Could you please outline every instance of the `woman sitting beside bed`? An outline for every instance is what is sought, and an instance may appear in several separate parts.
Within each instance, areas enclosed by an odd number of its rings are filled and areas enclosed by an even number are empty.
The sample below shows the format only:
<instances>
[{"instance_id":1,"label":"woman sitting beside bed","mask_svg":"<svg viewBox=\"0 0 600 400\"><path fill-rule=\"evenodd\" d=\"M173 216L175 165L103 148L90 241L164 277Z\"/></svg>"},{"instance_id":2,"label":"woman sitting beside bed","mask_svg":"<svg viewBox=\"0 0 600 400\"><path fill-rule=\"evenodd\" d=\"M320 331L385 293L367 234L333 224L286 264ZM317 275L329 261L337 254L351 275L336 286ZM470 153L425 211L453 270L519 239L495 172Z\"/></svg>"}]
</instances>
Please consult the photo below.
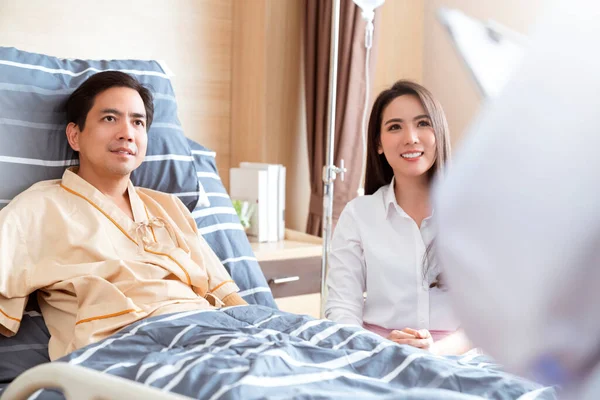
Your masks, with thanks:
<instances>
[{"instance_id":1,"label":"woman sitting beside bed","mask_svg":"<svg viewBox=\"0 0 600 400\"><path fill-rule=\"evenodd\" d=\"M434 229L431 218L430 188L434 176L442 174L450 155L450 143L447 123L442 107L424 87L409 81L399 81L379 95L373 106L368 127L367 162L365 184L365 196L359 197L348 203L341 215L333 235L329 274L327 280L329 294L326 305L326 317L336 322L360 325L393 341L447 355L464 353L470 346L468 341L458 329L459 324L453 316L442 278L434 262Z\"/></svg>"}]
</instances>

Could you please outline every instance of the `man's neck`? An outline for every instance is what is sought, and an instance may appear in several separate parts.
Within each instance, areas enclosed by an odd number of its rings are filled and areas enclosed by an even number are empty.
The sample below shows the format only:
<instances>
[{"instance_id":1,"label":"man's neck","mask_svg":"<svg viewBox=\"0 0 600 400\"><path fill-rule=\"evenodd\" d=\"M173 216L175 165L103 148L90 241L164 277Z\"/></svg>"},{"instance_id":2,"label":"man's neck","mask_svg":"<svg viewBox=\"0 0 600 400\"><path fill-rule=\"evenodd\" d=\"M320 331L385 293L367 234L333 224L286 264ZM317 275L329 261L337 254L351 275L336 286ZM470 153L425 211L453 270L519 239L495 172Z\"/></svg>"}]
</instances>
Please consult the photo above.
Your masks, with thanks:
<instances>
[{"instance_id":1,"label":"man's neck","mask_svg":"<svg viewBox=\"0 0 600 400\"><path fill-rule=\"evenodd\" d=\"M92 171L80 167L77 173L80 177L89 183L106 196L117 202L121 202L124 198L128 198L128 193L129 175L115 178L116 177L108 177L100 176Z\"/></svg>"}]
</instances>

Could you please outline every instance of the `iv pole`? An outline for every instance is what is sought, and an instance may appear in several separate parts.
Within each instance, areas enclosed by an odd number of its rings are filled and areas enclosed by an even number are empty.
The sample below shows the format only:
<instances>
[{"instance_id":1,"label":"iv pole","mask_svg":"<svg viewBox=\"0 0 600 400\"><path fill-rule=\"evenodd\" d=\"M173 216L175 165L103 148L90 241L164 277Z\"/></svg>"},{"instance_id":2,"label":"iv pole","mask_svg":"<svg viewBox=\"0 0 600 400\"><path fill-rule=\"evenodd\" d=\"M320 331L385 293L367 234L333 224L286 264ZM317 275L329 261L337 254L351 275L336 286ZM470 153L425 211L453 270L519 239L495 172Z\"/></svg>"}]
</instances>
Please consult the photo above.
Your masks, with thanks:
<instances>
[{"instance_id":1,"label":"iv pole","mask_svg":"<svg viewBox=\"0 0 600 400\"><path fill-rule=\"evenodd\" d=\"M342 182L344 178L346 170L342 159L340 167L334 166L334 150L337 80L338 54L340 6L340 0L333 0L331 36L329 78L328 130L326 152L326 164L323 168L322 177L324 183L323 206L323 218L322 231L323 243L322 258L321 281L321 306L320 317L325 319L325 301L327 297L327 291L326 280L329 267L329 255L331 236L332 222L334 182L337 174L341 174Z\"/></svg>"}]
</instances>

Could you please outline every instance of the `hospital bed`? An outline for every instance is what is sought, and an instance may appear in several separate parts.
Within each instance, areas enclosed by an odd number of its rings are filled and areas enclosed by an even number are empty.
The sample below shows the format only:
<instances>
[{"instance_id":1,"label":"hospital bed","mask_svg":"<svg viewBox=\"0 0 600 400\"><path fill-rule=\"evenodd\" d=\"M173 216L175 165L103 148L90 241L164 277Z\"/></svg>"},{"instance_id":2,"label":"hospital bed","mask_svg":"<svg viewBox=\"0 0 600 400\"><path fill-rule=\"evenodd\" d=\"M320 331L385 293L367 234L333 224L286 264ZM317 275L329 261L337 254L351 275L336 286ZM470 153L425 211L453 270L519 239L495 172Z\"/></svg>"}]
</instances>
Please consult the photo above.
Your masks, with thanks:
<instances>
[{"instance_id":1,"label":"hospital bed","mask_svg":"<svg viewBox=\"0 0 600 400\"><path fill-rule=\"evenodd\" d=\"M279 311L229 199L216 168L214 152L185 137L177 116L177 102L167 72L159 62L134 60L104 61L67 60L0 47L0 197L7 201L36 181L60 177L65 167L78 163L64 140L60 106L71 91L92 74L100 70L117 69L131 73L155 91L155 120L149 133L148 157L132 177L134 184L176 194L191 211L200 232L229 271L241 290L240 294L250 305L159 316L140 321L97 343L84 347L50 364L47 358L48 333L33 296L18 334L12 338L0 338L0 399L56 399L66 397L70 399L119 398L169 399L196 398L215 399L296 398L393 398L464 399L483 398L506 399L553 399L556 394L554 388L546 388L504 372L491 360L480 354L470 354L460 357L439 357L417 349L397 345L361 328Z\"/></svg>"}]
</instances>

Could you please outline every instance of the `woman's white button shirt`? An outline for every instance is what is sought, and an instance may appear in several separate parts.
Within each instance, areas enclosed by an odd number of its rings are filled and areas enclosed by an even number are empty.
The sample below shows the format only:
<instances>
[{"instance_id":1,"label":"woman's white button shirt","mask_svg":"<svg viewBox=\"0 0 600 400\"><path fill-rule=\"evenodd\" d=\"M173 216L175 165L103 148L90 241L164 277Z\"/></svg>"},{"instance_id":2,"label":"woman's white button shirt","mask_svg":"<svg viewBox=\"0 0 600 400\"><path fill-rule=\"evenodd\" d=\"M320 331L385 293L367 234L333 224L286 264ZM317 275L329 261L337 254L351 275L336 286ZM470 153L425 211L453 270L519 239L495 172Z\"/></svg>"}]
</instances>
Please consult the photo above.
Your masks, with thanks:
<instances>
[{"instance_id":1,"label":"woman's white button shirt","mask_svg":"<svg viewBox=\"0 0 600 400\"><path fill-rule=\"evenodd\" d=\"M336 322L359 325L366 323L389 329L402 329L406 327L436 330L456 330L459 324L452 315L446 291L436 288L429 289L429 284L438 272L431 271L424 280L423 271L423 260L427 246L435 236L431 218L426 218L419 228L413 219L400 208L395 198L393 179L391 184L383 187L372 195L358 197L347 204L340 217L332 239L329 272L327 279L328 295L326 306L326 317Z\"/></svg>"}]
</instances>

